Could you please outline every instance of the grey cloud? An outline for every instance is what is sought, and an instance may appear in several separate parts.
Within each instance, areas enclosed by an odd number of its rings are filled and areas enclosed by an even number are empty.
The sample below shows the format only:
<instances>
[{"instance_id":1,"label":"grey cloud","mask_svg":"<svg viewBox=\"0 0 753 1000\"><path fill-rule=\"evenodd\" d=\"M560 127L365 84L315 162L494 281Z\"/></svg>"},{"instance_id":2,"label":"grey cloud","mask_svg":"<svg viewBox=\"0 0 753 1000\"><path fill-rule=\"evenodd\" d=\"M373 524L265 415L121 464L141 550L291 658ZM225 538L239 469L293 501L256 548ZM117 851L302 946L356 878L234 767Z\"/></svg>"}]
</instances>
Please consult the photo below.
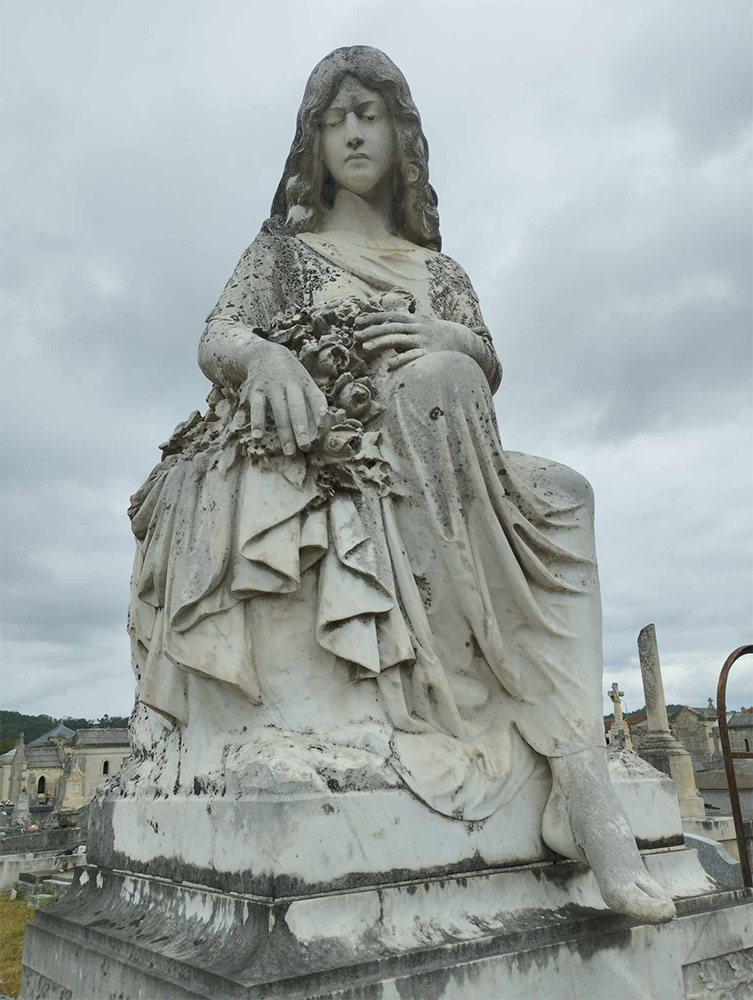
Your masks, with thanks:
<instances>
[{"instance_id":1,"label":"grey cloud","mask_svg":"<svg viewBox=\"0 0 753 1000\"><path fill-rule=\"evenodd\" d=\"M729 0L720 4L654 4L652 13L635 33L628 57L623 53L615 70L615 96L610 109L616 114L662 115L669 120L685 154L693 160L713 156L739 139L741 131L749 127L753 78L750 57L751 10L747 3Z\"/></svg>"}]
</instances>

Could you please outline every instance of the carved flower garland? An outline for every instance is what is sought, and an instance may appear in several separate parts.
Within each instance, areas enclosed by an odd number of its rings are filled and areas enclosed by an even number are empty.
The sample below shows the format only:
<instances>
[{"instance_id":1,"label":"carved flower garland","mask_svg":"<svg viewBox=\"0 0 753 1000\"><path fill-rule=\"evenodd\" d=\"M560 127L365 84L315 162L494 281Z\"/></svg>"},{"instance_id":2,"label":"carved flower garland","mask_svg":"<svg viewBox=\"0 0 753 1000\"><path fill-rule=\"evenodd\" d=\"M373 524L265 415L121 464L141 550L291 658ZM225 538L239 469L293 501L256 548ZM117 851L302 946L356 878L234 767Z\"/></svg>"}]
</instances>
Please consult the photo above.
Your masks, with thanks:
<instances>
[{"instance_id":1,"label":"carved flower garland","mask_svg":"<svg viewBox=\"0 0 753 1000\"><path fill-rule=\"evenodd\" d=\"M381 431L365 429L385 408L379 402L375 381L370 377L369 358L363 355L353 333L358 315L388 311L415 312L416 301L408 292L392 291L369 298L347 297L320 310L292 309L278 315L268 330L255 329L255 333L292 351L325 395L329 407L318 436L307 455L284 456L272 417L268 415L265 433L261 439L252 438L247 407L240 405L244 391L215 385L208 397L209 410L202 416L197 410L176 428L168 442L161 446L164 460L170 455L189 457L208 468L216 466L224 476L243 455L265 468L279 470L290 482L302 484L310 468L314 469L322 501L340 490L358 490L368 482L384 496L391 488L390 464L381 451Z\"/></svg>"}]
</instances>

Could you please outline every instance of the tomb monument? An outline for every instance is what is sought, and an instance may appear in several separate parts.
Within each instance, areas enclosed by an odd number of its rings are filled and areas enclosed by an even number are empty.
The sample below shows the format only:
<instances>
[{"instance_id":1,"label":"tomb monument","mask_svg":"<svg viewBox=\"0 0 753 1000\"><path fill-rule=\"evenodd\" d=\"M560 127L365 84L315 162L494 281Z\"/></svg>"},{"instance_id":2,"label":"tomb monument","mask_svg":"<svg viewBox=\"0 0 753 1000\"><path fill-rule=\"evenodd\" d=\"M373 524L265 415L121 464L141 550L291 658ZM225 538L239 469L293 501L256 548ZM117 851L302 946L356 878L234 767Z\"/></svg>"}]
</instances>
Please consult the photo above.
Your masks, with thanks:
<instances>
[{"instance_id":1,"label":"tomb monument","mask_svg":"<svg viewBox=\"0 0 753 1000\"><path fill-rule=\"evenodd\" d=\"M402 72L379 50L357 45L335 50L315 67L306 86L290 151L267 219L238 264L207 321L198 360L211 385L206 407L179 424L129 509L136 547L129 622L138 700L131 722L132 756L92 801L87 864L60 905L39 913L26 934L23 997L480 997L685 996L686 969L741 953L753 907L743 893L720 892L684 845L677 799L671 779L626 751L606 752L602 718L601 614L590 487L582 475L554 461L503 449L492 401L503 372L472 283L461 265L442 252L437 199L429 180L428 148L418 111Z\"/></svg>"}]
</instances>

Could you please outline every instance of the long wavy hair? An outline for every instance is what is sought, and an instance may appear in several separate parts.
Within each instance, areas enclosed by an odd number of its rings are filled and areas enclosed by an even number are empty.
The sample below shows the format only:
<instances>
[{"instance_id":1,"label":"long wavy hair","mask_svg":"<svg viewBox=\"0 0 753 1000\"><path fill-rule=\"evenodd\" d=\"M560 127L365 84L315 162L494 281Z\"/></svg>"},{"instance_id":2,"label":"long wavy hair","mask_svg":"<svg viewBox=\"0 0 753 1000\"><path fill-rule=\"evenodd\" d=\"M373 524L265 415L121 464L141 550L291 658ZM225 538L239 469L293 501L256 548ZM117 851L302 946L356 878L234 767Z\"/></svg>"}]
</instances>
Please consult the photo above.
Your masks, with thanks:
<instances>
[{"instance_id":1,"label":"long wavy hair","mask_svg":"<svg viewBox=\"0 0 753 1000\"><path fill-rule=\"evenodd\" d=\"M263 227L265 231L295 233L315 230L325 211L333 205L335 190L334 181L324 165L319 146L319 128L322 117L334 98L345 76L353 75L366 87L380 94L392 116L398 149L397 162L393 171L393 216L399 235L408 241L440 251L441 245L436 193L429 182L428 159L428 144L423 132L419 113L413 101L407 82L398 67L380 50L366 46L351 46L336 49L319 62L310 75L298 113L296 133L272 204L269 218Z\"/></svg>"}]
</instances>

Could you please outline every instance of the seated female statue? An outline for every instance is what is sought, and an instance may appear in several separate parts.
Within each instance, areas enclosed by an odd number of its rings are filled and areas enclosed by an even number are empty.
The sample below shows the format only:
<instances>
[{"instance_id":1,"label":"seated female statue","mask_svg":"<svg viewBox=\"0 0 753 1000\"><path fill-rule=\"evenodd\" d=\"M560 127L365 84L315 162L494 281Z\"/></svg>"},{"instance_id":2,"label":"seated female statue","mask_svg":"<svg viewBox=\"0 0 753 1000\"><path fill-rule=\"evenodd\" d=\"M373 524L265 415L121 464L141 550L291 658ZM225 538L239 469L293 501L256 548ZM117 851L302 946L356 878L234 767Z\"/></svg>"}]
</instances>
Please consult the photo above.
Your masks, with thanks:
<instances>
[{"instance_id":1,"label":"seated female statue","mask_svg":"<svg viewBox=\"0 0 753 1000\"><path fill-rule=\"evenodd\" d=\"M462 820L480 820L504 806L545 757L554 781L542 828L547 846L591 865L607 906L649 922L670 919L673 903L646 871L608 776L601 710L601 624L590 486L580 475L559 464L502 450L492 402L502 373L472 285L460 265L441 253L437 201L428 178L428 148L406 80L383 52L360 46L336 50L320 62L308 81L291 150L267 222L242 258L208 320L199 351L199 365L214 385L205 416L194 413L163 448L163 459L133 499L131 514L138 543L130 620L140 705L135 734L157 759L173 738L179 761L168 785L210 774L234 733L240 750L285 766L298 754L295 734L315 734L322 747L361 747L432 809Z\"/></svg>"}]
</instances>

